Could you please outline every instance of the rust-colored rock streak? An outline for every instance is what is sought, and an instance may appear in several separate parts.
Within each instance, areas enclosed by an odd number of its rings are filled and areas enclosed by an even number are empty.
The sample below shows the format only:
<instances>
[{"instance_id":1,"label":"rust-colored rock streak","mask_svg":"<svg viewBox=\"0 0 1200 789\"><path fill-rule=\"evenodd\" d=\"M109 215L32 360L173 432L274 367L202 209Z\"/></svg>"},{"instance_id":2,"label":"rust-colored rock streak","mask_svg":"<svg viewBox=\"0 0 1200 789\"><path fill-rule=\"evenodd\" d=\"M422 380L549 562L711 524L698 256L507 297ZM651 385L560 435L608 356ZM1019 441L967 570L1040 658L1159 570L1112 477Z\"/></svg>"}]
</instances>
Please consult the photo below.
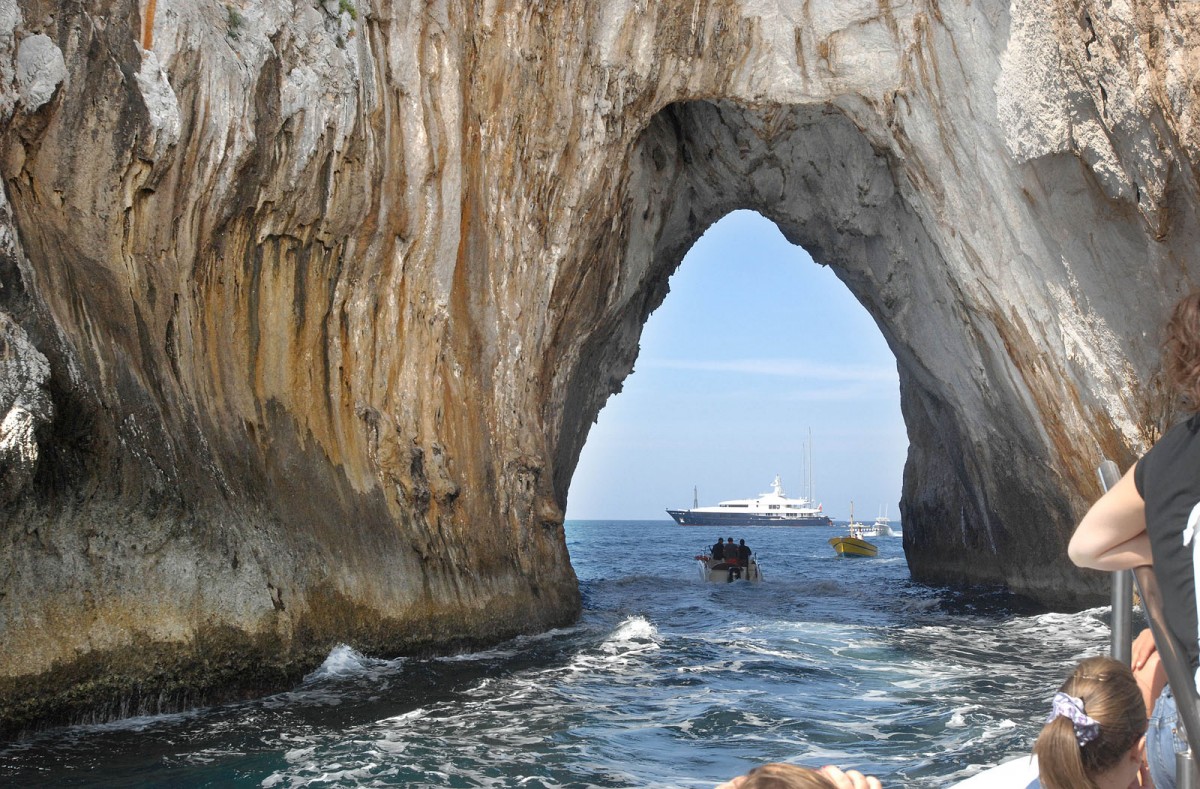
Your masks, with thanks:
<instances>
[{"instance_id":1,"label":"rust-colored rock streak","mask_svg":"<svg viewBox=\"0 0 1200 789\"><path fill-rule=\"evenodd\" d=\"M833 269L874 316L897 357L911 447L902 503L907 560L919 580L996 582L1062 606L1093 601L1104 579L1070 569L1062 550L1073 523L1097 491L1092 470L1103 455L1128 464L1160 428L1165 411L1152 378L1160 315L1196 279L1199 15L1186 4L856 3L841 0L563 3L237 0L0 1L0 461L0 735L53 723L156 711L263 692L293 683L339 641L385 655L470 647L572 621L581 603L561 528L567 489L590 423L633 367L641 328L686 250L711 222L737 207L759 210Z\"/></svg>"}]
</instances>

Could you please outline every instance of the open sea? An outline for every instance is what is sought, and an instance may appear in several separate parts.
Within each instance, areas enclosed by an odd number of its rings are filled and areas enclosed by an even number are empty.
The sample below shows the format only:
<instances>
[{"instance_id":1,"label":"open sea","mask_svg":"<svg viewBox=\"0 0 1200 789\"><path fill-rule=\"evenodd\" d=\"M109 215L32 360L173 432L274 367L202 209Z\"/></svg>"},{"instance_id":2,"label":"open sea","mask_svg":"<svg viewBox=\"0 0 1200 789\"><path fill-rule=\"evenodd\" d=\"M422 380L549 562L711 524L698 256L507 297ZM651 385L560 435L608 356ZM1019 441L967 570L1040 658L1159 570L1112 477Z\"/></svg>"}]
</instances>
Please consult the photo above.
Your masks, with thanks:
<instances>
[{"instance_id":1,"label":"open sea","mask_svg":"<svg viewBox=\"0 0 1200 789\"><path fill-rule=\"evenodd\" d=\"M193 787L710 787L763 762L780 760L815 766L833 764L877 775L887 787L947 787L1000 760L1028 753L1055 690L1079 658L1107 651L1109 610L1102 608L1069 615L1042 612L996 590L955 590L911 583L899 538L872 538L881 550L875 559L838 559L826 540L845 529L816 527L747 528L725 536L713 529L677 526L669 521L571 521L565 532L584 598L582 618L572 627L513 640L487 651L428 659L379 660L340 646L297 688L268 698L182 713L52 731L0 749L0 786ZM760 559L764 583L703 584L694 559L720 536L745 539Z\"/></svg>"}]
</instances>

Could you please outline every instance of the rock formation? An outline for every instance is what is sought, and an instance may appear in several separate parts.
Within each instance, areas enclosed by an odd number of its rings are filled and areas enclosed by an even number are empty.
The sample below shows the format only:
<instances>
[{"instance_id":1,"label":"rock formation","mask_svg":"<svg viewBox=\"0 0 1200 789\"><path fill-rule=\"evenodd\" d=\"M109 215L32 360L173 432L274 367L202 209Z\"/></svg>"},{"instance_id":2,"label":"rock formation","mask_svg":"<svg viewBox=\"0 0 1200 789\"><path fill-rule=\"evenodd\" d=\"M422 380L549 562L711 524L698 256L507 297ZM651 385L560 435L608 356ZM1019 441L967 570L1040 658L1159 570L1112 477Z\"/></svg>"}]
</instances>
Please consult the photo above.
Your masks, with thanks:
<instances>
[{"instance_id":1,"label":"rock formation","mask_svg":"<svg viewBox=\"0 0 1200 789\"><path fill-rule=\"evenodd\" d=\"M710 223L738 207L758 210L837 274L873 315L897 357L911 446L901 508L913 577L930 582L996 582L1059 606L1092 601L1105 579L1071 570L1062 553L1071 526L1098 489L1093 470L1103 455L1128 465L1168 415L1153 378L1161 314L1195 280L1200 13L1188 4L1098 3L781 0L567 3L431 0L0 0L0 512L0 735L44 724L176 707L267 691L295 681L340 640L382 655L466 647L571 621L580 602L561 527L569 481L591 422L634 365L641 327L685 252Z\"/></svg>"}]
</instances>

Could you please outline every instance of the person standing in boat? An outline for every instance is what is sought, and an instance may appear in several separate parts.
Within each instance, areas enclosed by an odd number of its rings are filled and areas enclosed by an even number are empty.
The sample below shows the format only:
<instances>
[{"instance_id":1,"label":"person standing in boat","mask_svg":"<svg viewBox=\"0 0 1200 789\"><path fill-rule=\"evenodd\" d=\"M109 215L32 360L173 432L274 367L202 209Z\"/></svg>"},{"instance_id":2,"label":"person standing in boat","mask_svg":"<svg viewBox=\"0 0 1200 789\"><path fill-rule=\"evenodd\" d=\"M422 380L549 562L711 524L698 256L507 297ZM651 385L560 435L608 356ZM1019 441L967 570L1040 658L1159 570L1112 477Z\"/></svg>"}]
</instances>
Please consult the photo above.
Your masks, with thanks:
<instances>
[{"instance_id":1,"label":"person standing in boat","mask_svg":"<svg viewBox=\"0 0 1200 789\"><path fill-rule=\"evenodd\" d=\"M718 541L713 546L711 550L711 558L716 562L722 561L724 558L725 547L724 549L724 538L718 538Z\"/></svg>"},{"instance_id":2,"label":"person standing in boat","mask_svg":"<svg viewBox=\"0 0 1200 789\"><path fill-rule=\"evenodd\" d=\"M1186 652L1192 672L1200 665L1200 646L1198 642L1197 592L1193 568L1200 543L1200 536L1193 535L1200 521L1200 412L1200 347L1200 290L1193 291L1177 303L1168 322L1163 347L1163 368L1166 381L1192 415L1169 429L1084 516L1067 547L1072 562L1081 567L1110 571L1152 565L1163 593L1164 624ZM1165 687L1155 704L1145 744L1151 777L1157 789L1175 789L1175 751L1187 749L1172 689Z\"/></svg>"},{"instance_id":3,"label":"person standing in boat","mask_svg":"<svg viewBox=\"0 0 1200 789\"><path fill-rule=\"evenodd\" d=\"M728 568L728 576L727 580L731 582L742 577L742 572L739 560L738 547L734 542L733 537L728 537L724 550L724 560Z\"/></svg>"}]
</instances>

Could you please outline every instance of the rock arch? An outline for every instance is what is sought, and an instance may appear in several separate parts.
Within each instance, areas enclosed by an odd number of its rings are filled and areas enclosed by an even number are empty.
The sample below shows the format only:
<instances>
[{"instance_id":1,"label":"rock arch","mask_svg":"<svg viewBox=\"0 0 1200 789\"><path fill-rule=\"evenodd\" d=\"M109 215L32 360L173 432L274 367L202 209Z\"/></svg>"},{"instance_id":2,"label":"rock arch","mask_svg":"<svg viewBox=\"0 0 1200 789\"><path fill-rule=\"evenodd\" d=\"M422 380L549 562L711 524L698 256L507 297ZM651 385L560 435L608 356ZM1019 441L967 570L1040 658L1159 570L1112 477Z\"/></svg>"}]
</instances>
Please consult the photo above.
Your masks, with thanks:
<instances>
[{"instance_id":1,"label":"rock arch","mask_svg":"<svg viewBox=\"0 0 1200 789\"><path fill-rule=\"evenodd\" d=\"M610 364L600 379L621 380L632 362L638 328L666 295L666 281L688 248L711 223L733 209L750 208L773 220L787 236L836 273L875 318L899 363L904 417L913 443L905 474L903 518L916 527L906 534L906 552L915 578L940 583L997 583L1054 605L1072 605L1103 594L1105 579L1073 570L1065 558L1065 541L1080 511L1079 492L1094 490L1093 467L1103 455L1128 459L1129 447L1091 401L1097 393L1078 389L1074 372L1054 363L1041 345L1050 331L1068 354L1088 342L1091 354L1114 350L1103 315L1086 314L1067 288L1046 279L1036 260L973 246L977 237L1015 233L986 220L986 206L960 206L962 226L929 208L929 176L892 150L878 148L850 113L830 103L749 107L720 100L674 103L653 117L636 143L619 201L627 225L607 258L620 268L607 279L631 288L621 329L605 328L615 350L589 354L582 394L567 389L566 402L587 404L565 410L578 418L564 427L556 468L571 469L603 391L594 387L598 358ZM1119 354L1103 374L1107 387L1121 380L1134 408L1148 414L1151 390ZM1048 163L1060 187L1085 192L1090 175L1072 156ZM585 315L606 302L596 290L574 290L579 302L564 300L565 312ZM1103 232L1117 248L1141 245L1136 234L1120 227ZM1066 225L1075 205L1057 214L1051 209L1045 223ZM985 198L986 184L959 184ZM1037 305L1020 294L1037 293Z\"/></svg>"}]
</instances>

